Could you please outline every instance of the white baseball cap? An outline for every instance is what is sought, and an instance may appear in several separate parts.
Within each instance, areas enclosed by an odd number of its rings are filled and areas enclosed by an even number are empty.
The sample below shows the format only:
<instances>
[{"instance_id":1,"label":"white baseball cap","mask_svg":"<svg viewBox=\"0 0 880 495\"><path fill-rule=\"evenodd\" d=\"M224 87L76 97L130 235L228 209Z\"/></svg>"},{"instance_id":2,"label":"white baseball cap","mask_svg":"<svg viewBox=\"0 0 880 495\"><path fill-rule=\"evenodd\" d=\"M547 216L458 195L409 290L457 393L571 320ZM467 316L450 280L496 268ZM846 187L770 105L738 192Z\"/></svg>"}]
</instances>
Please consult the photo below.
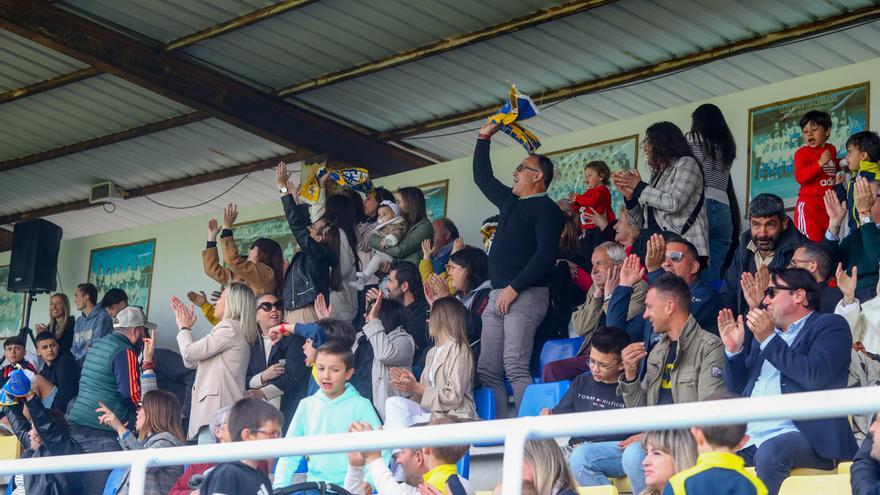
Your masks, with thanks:
<instances>
[{"instance_id":1,"label":"white baseball cap","mask_svg":"<svg viewBox=\"0 0 880 495\"><path fill-rule=\"evenodd\" d=\"M156 329L156 324L147 321L146 317L142 309L136 306L128 306L119 312L114 320L113 327L116 328L121 328L144 327L150 329Z\"/></svg>"}]
</instances>

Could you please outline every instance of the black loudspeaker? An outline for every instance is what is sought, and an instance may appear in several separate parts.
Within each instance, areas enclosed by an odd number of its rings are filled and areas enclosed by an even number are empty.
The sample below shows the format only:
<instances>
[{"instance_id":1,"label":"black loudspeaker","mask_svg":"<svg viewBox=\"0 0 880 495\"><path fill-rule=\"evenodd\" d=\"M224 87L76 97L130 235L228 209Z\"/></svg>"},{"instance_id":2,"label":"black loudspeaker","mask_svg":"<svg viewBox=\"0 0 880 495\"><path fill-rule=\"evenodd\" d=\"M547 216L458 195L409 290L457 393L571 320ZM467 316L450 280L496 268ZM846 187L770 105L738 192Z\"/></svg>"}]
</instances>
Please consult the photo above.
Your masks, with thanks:
<instances>
[{"instance_id":1,"label":"black loudspeaker","mask_svg":"<svg viewBox=\"0 0 880 495\"><path fill-rule=\"evenodd\" d=\"M56 289L57 262L62 234L62 228L44 219L35 219L15 223L14 228L11 257L7 285L7 290L14 292L30 292L34 293L51 292Z\"/></svg>"}]
</instances>

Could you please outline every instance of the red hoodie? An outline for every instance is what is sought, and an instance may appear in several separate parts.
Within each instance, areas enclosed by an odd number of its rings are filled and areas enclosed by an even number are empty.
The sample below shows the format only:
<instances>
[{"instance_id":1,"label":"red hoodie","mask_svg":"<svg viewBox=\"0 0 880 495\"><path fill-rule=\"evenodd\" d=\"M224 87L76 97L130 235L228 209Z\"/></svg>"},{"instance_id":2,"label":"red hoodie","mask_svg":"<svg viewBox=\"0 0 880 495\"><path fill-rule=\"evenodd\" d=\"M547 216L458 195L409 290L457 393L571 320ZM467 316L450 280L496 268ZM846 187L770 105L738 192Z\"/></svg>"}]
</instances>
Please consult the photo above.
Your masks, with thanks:
<instances>
[{"instance_id":1,"label":"red hoodie","mask_svg":"<svg viewBox=\"0 0 880 495\"><path fill-rule=\"evenodd\" d=\"M609 189L604 185L598 185L575 197L574 201L570 202L570 207L575 213L580 214L582 208L588 210L592 208L599 214L606 214L609 224L614 222L615 217L611 203L611 194ZM596 228L596 225L581 215L581 229L591 229Z\"/></svg>"},{"instance_id":2,"label":"red hoodie","mask_svg":"<svg viewBox=\"0 0 880 495\"><path fill-rule=\"evenodd\" d=\"M825 149L829 151L836 169L838 164L836 148L828 142L823 147L815 148L805 145L796 151L794 157L795 180L801 185L798 196L800 200L813 202L817 201L821 202L826 191L833 188L835 184L835 176L827 174L819 164L819 160Z\"/></svg>"}]
</instances>

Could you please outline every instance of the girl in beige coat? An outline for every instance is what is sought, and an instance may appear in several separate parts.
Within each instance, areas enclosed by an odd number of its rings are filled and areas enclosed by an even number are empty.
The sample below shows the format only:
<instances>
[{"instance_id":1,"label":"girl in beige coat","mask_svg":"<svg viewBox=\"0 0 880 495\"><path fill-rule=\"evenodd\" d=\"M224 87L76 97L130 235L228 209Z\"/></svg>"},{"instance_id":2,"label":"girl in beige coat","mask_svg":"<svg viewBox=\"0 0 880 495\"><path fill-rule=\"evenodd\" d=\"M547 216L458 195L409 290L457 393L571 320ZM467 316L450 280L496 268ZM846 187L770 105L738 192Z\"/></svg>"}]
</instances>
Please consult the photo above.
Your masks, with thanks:
<instances>
[{"instance_id":1,"label":"girl in beige coat","mask_svg":"<svg viewBox=\"0 0 880 495\"><path fill-rule=\"evenodd\" d=\"M180 331L176 337L185 366L196 369L189 423L188 438L195 438L202 427L209 424L215 412L224 407L232 405L244 396L247 366L250 356L250 348L257 336L255 295L246 284L234 283L225 288L215 306L215 317L222 319L206 336L198 340L194 340L191 329L196 320L195 309L191 304L188 308L178 299L172 297L172 305Z\"/></svg>"},{"instance_id":2,"label":"girl in beige coat","mask_svg":"<svg viewBox=\"0 0 880 495\"><path fill-rule=\"evenodd\" d=\"M407 368L391 368L391 384L394 389L411 398L391 397L385 402L385 428L412 426L445 416L452 416L462 419L477 419L473 395L474 361L471 354L466 332L467 312L461 302L451 296L438 299L432 304L429 322L429 333L435 345L428 351L420 381L416 381L412 371Z\"/></svg>"}]
</instances>

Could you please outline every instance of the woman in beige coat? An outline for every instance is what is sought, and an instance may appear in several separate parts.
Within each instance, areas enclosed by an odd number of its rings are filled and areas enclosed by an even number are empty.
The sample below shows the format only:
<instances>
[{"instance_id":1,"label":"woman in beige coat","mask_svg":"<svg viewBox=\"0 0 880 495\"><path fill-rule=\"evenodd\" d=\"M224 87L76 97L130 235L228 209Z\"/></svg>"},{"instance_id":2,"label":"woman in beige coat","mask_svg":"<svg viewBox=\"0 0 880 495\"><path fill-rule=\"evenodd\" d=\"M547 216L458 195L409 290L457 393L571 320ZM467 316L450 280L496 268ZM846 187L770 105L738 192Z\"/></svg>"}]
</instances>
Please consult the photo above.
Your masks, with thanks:
<instances>
[{"instance_id":1,"label":"woman in beige coat","mask_svg":"<svg viewBox=\"0 0 880 495\"><path fill-rule=\"evenodd\" d=\"M192 439L198 435L200 429L209 424L215 412L224 407L232 405L244 396L247 366L250 356L250 348L257 336L255 295L247 285L235 282L224 289L215 306L215 317L222 319L206 336L198 340L194 340L191 329L196 320L195 309L191 304L188 308L178 299L172 297L172 305L180 331L176 337L185 366L196 369L189 423L188 438Z\"/></svg>"},{"instance_id":2,"label":"woman in beige coat","mask_svg":"<svg viewBox=\"0 0 880 495\"><path fill-rule=\"evenodd\" d=\"M438 299L432 304L429 322L429 333L435 344L428 352L421 378L417 382L410 368L391 368L391 386L401 394L410 397L388 397L385 407L385 428L406 427L445 416L452 416L462 419L477 419L473 394L474 361L470 349L465 328L467 312L461 302L451 296Z\"/></svg>"}]
</instances>

